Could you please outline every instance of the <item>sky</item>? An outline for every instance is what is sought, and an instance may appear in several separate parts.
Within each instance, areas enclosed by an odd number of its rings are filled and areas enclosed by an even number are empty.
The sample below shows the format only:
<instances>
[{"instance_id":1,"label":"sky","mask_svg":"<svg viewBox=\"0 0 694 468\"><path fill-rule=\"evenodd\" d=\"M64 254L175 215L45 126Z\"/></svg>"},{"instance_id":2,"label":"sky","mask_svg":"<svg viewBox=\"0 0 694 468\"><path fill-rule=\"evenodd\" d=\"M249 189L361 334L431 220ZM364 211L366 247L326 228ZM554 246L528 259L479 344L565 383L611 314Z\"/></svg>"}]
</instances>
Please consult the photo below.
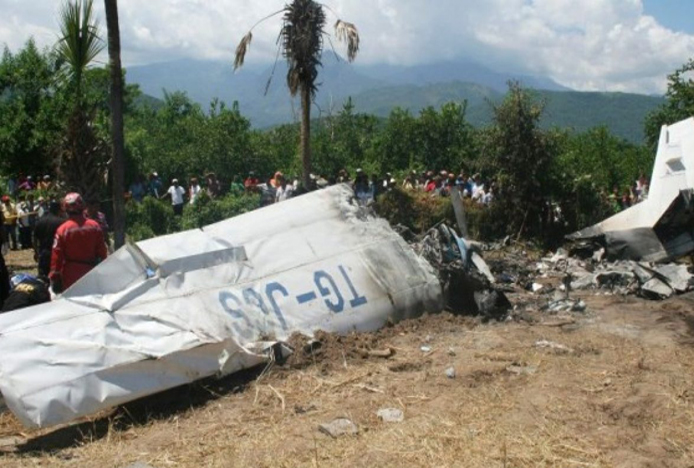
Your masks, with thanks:
<instances>
[{"instance_id":1,"label":"sky","mask_svg":"<svg viewBox=\"0 0 694 468\"><path fill-rule=\"evenodd\" d=\"M361 47L357 61L363 64L384 63L406 65L424 64L460 59L473 60L500 72L546 76L563 85L577 90L634 92L652 94L665 92L666 76L694 56L694 0L329 0L327 33L332 34L332 26L337 17L357 24L361 38ZM188 58L232 61L236 44L256 21L284 6L283 0L119 0L123 62L128 66ZM60 0L0 0L0 42L16 52L32 35L40 46L50 46L57 41ZM274 61L280 18L275 16L255 27L253 41L246 60L253 62ZM95 5L105 37L103 2L96 0Z\"/></svg>"}]
</instances>

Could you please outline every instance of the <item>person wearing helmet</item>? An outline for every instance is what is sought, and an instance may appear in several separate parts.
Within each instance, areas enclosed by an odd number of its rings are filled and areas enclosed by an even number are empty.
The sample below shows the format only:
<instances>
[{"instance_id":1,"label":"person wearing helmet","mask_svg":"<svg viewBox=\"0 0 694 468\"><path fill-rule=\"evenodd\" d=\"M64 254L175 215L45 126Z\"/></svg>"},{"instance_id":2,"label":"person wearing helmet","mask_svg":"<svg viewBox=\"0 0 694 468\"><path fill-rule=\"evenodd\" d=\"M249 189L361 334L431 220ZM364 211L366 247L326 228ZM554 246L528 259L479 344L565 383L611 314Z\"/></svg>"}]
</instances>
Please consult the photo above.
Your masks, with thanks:
<instances>
[{"instance_id":1,"label":"person wearing helmet","mask_svg":"<svg viewBox=\"0 0 694 468\"><path fill-rule=\"evenodd\" d=\"M49 275L54 292L59 293L68 288L108 256L102 228L95 220L87 219L84 215L85 204L79 193L68 193L63 200L63 208L69 217L56 231L51 258L51 270Z\"/></svg>"}]
</instances>

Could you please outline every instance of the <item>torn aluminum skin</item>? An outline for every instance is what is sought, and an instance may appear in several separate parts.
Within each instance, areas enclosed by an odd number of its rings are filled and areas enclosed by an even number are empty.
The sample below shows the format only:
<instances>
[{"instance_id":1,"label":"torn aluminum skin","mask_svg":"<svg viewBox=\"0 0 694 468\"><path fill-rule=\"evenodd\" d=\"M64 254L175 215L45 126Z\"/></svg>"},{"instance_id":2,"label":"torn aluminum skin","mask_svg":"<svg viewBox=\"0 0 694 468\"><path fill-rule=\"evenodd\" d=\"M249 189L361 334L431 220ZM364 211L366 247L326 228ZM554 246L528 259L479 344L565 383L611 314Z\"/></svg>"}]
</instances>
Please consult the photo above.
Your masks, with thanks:
<instances>
[{"instance_id":1,"label":"torn aluminum skin","mask_svg":"<svg viewBox=\"0 0 694 468\"><path fill-rule=\"evenodd\" d=\"M223 375L266 362L270 357L263 350L262 342L287 339L294 332L309 334L319 329L335 333L378 329L386 323L441 310L442 290L430 264L420 258L384 220L366 216L353 201L353 191L343 184L302 196L199 229L148 240L120 249L53 302L0 315L0 388L10 409L28 427L43 427L67 422L86 415L212 375Z\"/></svg>"},{"instance_id":2,"label":"torn aluminum skin","mask_svg":"<svg viewBox=\"0 0 694 468\"><path fill-rule=\"evenodd\" d=\"M655 262L674 259L694 251L694 118L690 118L662 128L648 196L646 200L605 220L598 224L572 234L568 238L573 240L594 239L604 244L608 258Z\"/></svg>"}]
</instances>

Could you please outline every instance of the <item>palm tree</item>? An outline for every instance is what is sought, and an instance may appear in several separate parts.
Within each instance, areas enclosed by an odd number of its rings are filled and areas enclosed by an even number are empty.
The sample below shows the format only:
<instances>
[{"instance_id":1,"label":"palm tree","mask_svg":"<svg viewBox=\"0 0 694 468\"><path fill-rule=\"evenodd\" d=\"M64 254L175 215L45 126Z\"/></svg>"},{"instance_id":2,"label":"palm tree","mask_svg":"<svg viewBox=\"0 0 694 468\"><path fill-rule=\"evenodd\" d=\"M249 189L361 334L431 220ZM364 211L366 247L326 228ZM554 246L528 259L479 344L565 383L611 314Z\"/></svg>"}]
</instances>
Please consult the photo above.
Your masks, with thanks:
<instances>
[{"instance_id":1,"label":"palm tree","mask_svg":"<svg viewBox=\"0 0 694 468\"><path fill-rule=\"evenodd\" d=\"M84 90L85 73L91 63L104 47L98 33L98 24L93 17L93 0L77 0L63 5L60 15L60 23L61 35L55 49L64 63L62 70L64 84L73 94L73 108L68 120L66 133L59 152L58 163L58 170L69 190L79 191L88 200L98 200L103 186L103 166L105 143L98 137L93 123L96 109L87 105Z\"/></svg>"},{"instance_id":2,"label":"palm tree","mask_svg":"<svg viewBox=\"0 0 694 468\"><path fill-rule=\"evenodd\" d=\"M113 151L111 167L114 217L114 242L116 250L125 243L125 237L124 184L124 140L123 117L123 77L121 68L119 22L117 4L117 0L104 0L108 35L108 47L110 62L111 86L110 92L111 104L112 132L112 141Z\"/></svg>"},{"instance_id":3,"label":"palm tree","mask_svg":"<svg viewBox=\"0 0 694 468\"><path fill-rule=\"evenodd\" d=\"M236 50L234 69L237 69L243 65L246 53L252 39L252 29L264 20L279 14L283 14L283 22L278 42L284 56L288 62L287 85L292 96L300 94L302 114L301 125L301 148L303 171L303 184L307 190L310 186L311 163L310 140L310 119L311 101L317 91L318 68L322 65L321 60L326 17L323 9L324 5L313 0L294 0L281 10L261 20L243 37ZM347 56L349 63L355 59L359 48L359 35L355 25L338 19L335 24L335 32L338 40L347 42Z\"/></svg>"}]
</instances>

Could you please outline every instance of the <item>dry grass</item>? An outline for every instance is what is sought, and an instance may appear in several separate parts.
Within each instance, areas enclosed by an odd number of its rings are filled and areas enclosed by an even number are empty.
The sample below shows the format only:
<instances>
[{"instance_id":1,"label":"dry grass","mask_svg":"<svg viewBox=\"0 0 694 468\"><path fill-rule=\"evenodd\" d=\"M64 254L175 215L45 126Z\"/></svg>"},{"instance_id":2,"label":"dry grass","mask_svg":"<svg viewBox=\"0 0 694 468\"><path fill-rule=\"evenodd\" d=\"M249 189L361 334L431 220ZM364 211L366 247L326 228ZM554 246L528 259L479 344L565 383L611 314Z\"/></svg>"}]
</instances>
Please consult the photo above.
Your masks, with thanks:
<instances>
[{"instance_id":1,"label":"dry grass","mask_svg":"<svg viewBox=\"0 0 694 468\"><path fill-rule=\"evenodd\" d=\"M122 467L139 460L152 466L211 467L248 466L288 467L381 466L549 467L656 466L683 467L694 465L693 353L686 318L691 307L686 297L663 304L594 296L587 299L594 315L573 317L567 326L542 326L542 321L557 323L561 318L538 316L539 324L512 323L470 326L468 321L446 316L427 317L375 334L330 341L321 354L301 368L275 367L256 379L257 373L238 376L219 382L209 382L149 399L75 428L24 435L10 416L0 416L0 435L27 438L34 442L2 457L2 467L40 466ZM359 436L333 439L317 432L317 425L339 417L348 417L360 426ZM375 413L385 407L401 408L406 415L403 423L383 423ZM533 347L541 339L559 342L575 350L569 354ZM395 355L387 359L374 357L353 348L394 349ZM445 369L454 365L458 377L446 379ZM506 370L512 365L536 372L520 373ZM433 350L424 354L419 347L426 342Z\"/></svg>"}]
</instances>

